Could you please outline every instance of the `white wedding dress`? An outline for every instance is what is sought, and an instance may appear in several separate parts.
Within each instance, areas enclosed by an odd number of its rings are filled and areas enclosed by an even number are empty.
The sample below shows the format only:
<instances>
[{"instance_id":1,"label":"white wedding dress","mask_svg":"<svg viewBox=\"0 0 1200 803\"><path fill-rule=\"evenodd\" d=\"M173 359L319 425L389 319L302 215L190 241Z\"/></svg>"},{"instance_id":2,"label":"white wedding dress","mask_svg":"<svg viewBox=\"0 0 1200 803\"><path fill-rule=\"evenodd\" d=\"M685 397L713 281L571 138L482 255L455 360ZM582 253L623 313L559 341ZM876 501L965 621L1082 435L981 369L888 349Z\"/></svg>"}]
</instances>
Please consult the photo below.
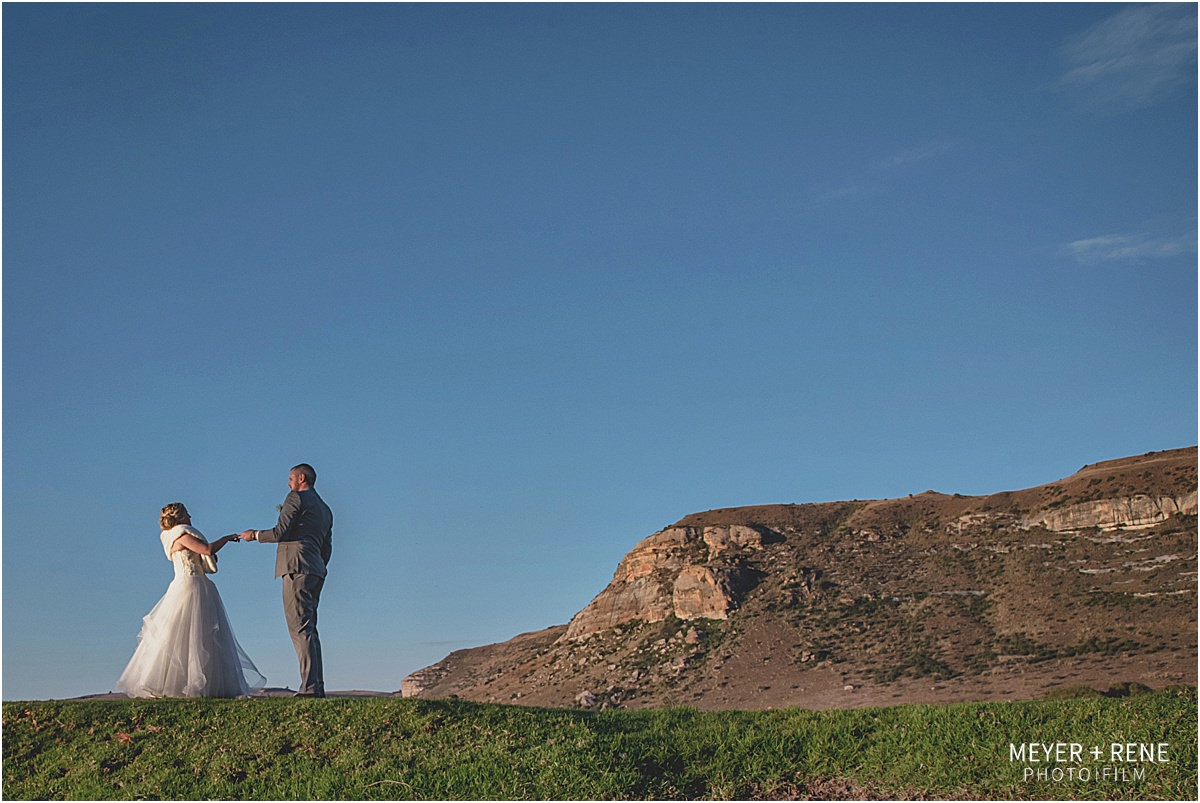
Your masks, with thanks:
<instances>
[{"instance_id":1,"label":"white wedding dress","mask_svg":"<svg viewBox=\"0 0 1200 803\"><path fill-rule=\"evenodd\" d=\"M236 640L220 595L214 583L205 575L200 554L187 549L172 550L175 540L185 533L204 539L198 531L187 525L178 525L162 533L163 548L174 567L174 577L163 597L144 618L136 650L115 687L131 697L239 697L261 689L266 681Z\"/></svg>"}]
</instances>

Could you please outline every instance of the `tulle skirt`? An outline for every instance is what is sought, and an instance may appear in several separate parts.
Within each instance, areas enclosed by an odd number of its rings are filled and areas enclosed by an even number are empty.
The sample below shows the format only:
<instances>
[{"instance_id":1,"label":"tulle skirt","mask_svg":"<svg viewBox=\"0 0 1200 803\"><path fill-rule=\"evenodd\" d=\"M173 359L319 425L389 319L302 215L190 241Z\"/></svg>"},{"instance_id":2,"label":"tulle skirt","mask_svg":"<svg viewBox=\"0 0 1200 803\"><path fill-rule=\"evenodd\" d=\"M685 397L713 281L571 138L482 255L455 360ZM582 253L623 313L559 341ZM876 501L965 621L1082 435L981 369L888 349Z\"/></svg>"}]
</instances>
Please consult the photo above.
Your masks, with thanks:
<instances>
[{"instance_id":1,"label":"tulle skirt","mask_svg":"<svg viewBox=\"0 0 1200 803\"><path fill-rule=\"evenodd\" d=\"M238 697L262 688L266 681L237 642L217 588L205 575L176 575L164 595L144 619L136 650L115 687L131 697Z\"/></svg>"}]
</instances>

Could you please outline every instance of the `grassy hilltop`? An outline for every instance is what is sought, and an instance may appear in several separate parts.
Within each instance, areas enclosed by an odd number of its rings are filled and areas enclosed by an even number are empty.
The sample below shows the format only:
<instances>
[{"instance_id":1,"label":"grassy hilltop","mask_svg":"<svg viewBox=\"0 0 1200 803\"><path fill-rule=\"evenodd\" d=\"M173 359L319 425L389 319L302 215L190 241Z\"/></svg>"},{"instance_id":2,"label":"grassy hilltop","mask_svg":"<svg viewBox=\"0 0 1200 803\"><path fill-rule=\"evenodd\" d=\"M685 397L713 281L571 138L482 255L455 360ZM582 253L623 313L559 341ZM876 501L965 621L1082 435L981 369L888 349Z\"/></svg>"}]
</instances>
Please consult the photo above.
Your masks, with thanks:
<instances>
[{"instance_id":1,"label":"grassy hilltop","mask_svg":"<svg viewBox=\"0 0 1200 803\"><path fill-rule=\"evenodd\" d=\"M1197 703L1195 689L1173 689L1119 698L1096 696L1017 703L975 703L824 711L796 710L703 712L687 708L595 711L539 709L444 700L380 698L130 701L5 702L3 708L3 797L9 799L766 799L821 798L1197 799ZM1013 759L1012 744L1063 742L1102 748L1102 758L1047 763ZM1166 763L1112 762L1111 744L1165 744Z\"/></svg>"}]
</instances>

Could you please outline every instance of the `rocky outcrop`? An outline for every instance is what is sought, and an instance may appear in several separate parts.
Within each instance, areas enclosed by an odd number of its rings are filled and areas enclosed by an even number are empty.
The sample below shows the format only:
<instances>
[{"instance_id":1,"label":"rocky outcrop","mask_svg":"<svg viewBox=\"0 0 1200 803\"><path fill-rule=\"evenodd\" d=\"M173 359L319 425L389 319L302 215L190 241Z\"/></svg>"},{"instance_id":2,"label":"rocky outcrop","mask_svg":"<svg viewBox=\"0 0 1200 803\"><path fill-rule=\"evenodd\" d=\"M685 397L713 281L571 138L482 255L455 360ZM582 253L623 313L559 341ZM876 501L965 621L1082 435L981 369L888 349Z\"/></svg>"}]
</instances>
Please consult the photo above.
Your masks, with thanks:
<instances>
[{"instance_id":1,"label":"rocky outcrop","mask_svg":"<svg viewBox=\"0 0 1200 803\"><path fill-rule=\"evenodd\" d=\"M460 650L402 680L405 697L446 697L529 706L758 708L792 706L816 708L999 699L1031 699L1078 684L1100 689L1132 680L1154 687L1196 681L1197 451L1193 447L1091 464L1053 483L978 497L927 492L894 499L721 508L695 513L640 541L622 558L608 586L569 622L500 643Z\"/></svg>"},{"instance_id":2,"label":"rocky outcrop","mask_svg":"<svg viewBox=\"0 0 1200 803\"><path fill-rule=\"evenodd\" d=\"M730 571L717 569L709 566L694 565L683 568L674 581L672 595L673 612L681 621L701 618L726 619L735 605L735 586Z\"/></svg>"},{"instance_id":3,"label":"rocky outcrop","mask_svg":"<svg viewBox=\"0 0 1200 803\"><path fill-rule=\"evenodd\" d=\"M632 622L658 622L674 616L682 620L702 618L725 619L736 607L752 576L744 568L742 558L748 553L761 550L765 544L781 539L779 535L764 528L739 525L721 525L701 527L670 527L648 537L635 546L620 563L610 584L569 623L565 638L576 639Z\"/></svg>"},{"instance_id":4,"label":"rocky outcrop","mask_svg":"<svg viewBox=\"0 0 1200 803\"><path fill-rule=\"evenodd\" d=\"M402 697L418 697L427 689L435 687L450 671L451 667L446 660L432 666L413 672L402 680L400 692Z\"/></svg>"},{"instance_id":5,"label":"rocky outcrop","mask_svg":"<svg viewBox=\"0 0 1200 803\"><path fill-rule=\"evenodd\" d=\"M1177 514L1197 514L1197 492L1182 495L1160 496L1137 495L1127 498L1107 499L1083 502L1066 506L1059 509L1039 511L1023 519L1022 524L1027 527L1040 526L1055 532L1064 532L1097 528L1101 530L1150 527L1163 522Z\"/></svg>"}]
</instances>

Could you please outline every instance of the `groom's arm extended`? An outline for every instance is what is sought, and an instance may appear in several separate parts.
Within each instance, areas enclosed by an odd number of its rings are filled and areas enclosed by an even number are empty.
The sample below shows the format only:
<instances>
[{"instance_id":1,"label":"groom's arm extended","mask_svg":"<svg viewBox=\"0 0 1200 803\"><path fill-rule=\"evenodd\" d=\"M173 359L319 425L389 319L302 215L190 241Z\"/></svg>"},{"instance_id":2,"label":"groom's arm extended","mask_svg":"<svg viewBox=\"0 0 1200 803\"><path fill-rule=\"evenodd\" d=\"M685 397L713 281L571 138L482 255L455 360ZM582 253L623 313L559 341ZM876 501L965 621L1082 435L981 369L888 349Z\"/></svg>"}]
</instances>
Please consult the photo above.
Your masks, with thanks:
<instances>
[{"instance_id":1,"label":"groom's arm extended","mask_svg":"<svg viewBox=\"0 0 1200 803\"><path fill-rule=\"evenodd\" d=\"M299 494L292 490L287 496L282 506L276 526L270 530L256 530L257 540L261 542L276 543L281 541L296 540L294 535L289 533L300 511L301 504Z\"/></svg>"}]
</instances>

